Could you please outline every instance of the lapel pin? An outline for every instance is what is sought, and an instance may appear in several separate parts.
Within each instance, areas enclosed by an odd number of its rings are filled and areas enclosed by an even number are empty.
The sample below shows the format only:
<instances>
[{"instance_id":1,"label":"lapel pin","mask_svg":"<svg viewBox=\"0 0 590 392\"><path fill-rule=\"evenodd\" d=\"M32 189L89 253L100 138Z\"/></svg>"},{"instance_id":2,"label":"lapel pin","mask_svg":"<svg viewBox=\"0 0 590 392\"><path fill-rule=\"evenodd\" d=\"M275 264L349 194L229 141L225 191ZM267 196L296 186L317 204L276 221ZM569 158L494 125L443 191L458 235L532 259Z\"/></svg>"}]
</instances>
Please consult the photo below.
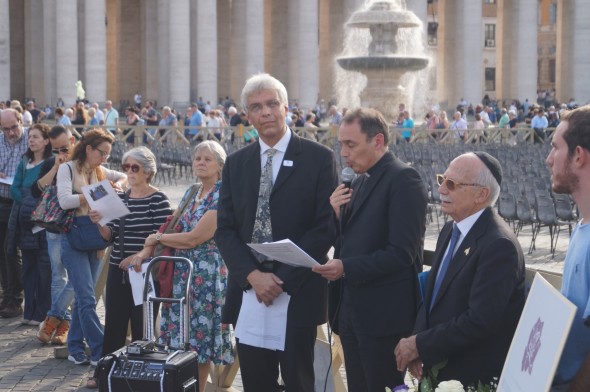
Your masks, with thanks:
<instances>
[{"instance_id":1,"label":"lapel pin","mask_svg":"<svg viewBox=\"0 0 590 392\"><path fill-rule=\"evenodd\" d=\"M293 165L293 161L289 160L284 160L283 162L283 166L290 167L294 166Z\"/></svg>"},{"instance_id":2,"label":"lapel pin","mask_svg":"<svg viewBox=\"0 0 590 392\"><path fill-rule=\"evenodd\" d=\"M465 249L464 254L467 256L469 254L470 250L470 248L466 248L468 249Z\"/></svg>"}]
</instances>

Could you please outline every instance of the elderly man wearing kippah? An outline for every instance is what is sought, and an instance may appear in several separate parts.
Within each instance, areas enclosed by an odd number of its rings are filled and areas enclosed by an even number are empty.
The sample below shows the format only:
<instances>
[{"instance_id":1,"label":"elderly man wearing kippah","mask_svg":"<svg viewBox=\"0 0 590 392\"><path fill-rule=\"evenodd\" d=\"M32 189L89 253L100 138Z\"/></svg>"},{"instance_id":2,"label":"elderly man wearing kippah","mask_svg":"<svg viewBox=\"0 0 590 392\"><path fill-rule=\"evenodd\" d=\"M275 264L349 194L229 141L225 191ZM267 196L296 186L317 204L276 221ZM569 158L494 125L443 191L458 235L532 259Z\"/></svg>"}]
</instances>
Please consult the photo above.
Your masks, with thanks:
<instances>
[{"instance_id":1,"label":"elderly man wearing kippah","mask_svg":"<svg viewBox=\"0 0 590 392\"><path fill-rule=\"evenodd\" d=\"M502 177L502 169L497 159L484 152L470 152L462 155L453 160L445 173L437 176L441 198L441 209L453 219L445 225L437 241L433 266L428 275L423 303L418 313L413 336L401 340L395 350L398 369L403 370L407 368L419 378L435 365L447 360L446 364L438 374L438 381L457 380L466 386L489 382L495 377L499 377L525 301L524 280L524 256L518 241L512 230L492 208L499 194Z\"/></svg>"}]
</instances>

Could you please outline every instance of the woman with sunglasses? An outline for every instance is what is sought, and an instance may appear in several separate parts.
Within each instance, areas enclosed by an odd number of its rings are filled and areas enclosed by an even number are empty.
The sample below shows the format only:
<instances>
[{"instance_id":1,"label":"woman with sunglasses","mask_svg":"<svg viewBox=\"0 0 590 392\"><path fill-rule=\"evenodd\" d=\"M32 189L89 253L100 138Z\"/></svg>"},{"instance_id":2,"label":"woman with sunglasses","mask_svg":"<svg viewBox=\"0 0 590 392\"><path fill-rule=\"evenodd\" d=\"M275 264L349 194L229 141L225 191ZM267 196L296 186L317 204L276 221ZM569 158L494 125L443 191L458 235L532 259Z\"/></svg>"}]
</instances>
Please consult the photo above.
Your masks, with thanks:
<instances>
[{"instance_id":1,"label":"woman with sunglasses","mask_svg":"<svg viewBox=\"0 0 590 392\"><path fill-rule=\"evenodd\" d=\"M157 172L156 157L147 147L137 147L126 152L123 157L123 170L127 175L129 189L120 196L131 212L124 217L113 221L104 226L98 226L104 239L113 243L110 259L106 289L104 338L102 356L111 353L124 346L129 322L131 321L132 341L143 339L143 306L134 303L128 271L131 266L139 268L141 264L150 254L143 255L144 243L147 237L158 230L172 212L169 200L163 192L151 184ZM90 211L90 218L97 223L102 217L97 211ZM87 388L97 388L96 377L87 381Z\"/></svg>"},{"instance_id":2,"label":"woman with sunglasses","mask_svg":"<svg viewBox=\"0 0 590 392\"><path fill-rule=\"evenodd\" d=\"M76 364L91 364L96 365L102 354L103 336L103 330L96 312L95 287L100 271L101 263L97 251L82 251L74 249L70 244L66 235L61 237L61 251L62 261L74 290L75 302L72 311L72 319L67 340L69 355L68 359ZM88 215L90 211L88 203L82 192L82 187L108 179L118 187L122 187L126 182L127 178L125 174L108 169L102 166L109 158L114 138L110 133L99 129L87 131L82 138L74 148L70 162L60 165L57 174L57 192L60 206L64 209L75 209L75 216ZM86 355L84 340L90 346L91 354L90 360Z\"/></svg>"},{"instance_id":3,"label":"woman with sunglasses","mask_svg":"<svg viewBox=\"0 0 590 392\"><path fill-rule=\"evenodd\" d=\"M16 254L16 245L21 250L22 260L22 270L21 274L24 291L24 310L22 324L38 326L44 319L51 304L51 281L46 277L51 275L51 266L47 249L45 231L35 233L31 231L32 225L30 221L32 212L38 203L38 199L31 194L31 186L38 178L43 162L51 156L51 147L48 134L49 128L46 124L34 124L28 131L28 147L17 168L10 190L11 196L14 201L8 226L7 253Z\"/></svg>"},{"instance_id":4,"label":"woman with sunglasses","mask_svg":"<svg viewBox=\"0 0 590 392\"><path fill-rule=\"evenodd\" d=\"M69 309L74 297L74 293L61 258L61 232L46 228L45 233L51 268L51 306L37 333L37 339L44 344L50 343L58 345L66 344L71 318ZM55 125L48 133L52 149L53 157L47 159L41 167L38 180L31 187L31 193L35 198L40 199L45 189L56 184L56 178L59 167L69 160L70 153L75 143L75 139L70 131L61 125Z\"/></svg>"}]
</instances>

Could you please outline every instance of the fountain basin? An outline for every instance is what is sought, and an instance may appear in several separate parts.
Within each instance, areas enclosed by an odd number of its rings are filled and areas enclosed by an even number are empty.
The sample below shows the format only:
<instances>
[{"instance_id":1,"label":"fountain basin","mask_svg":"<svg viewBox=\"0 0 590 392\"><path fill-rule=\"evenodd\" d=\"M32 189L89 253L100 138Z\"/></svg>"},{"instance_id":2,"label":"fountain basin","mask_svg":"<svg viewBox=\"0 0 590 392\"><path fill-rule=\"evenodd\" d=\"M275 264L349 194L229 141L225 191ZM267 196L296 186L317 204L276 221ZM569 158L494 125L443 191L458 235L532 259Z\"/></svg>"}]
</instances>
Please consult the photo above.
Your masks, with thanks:
<instances>
[{"instance_id":1,"label":"fountain basin","mask_svg":"<svg viewBox=\"0 0 590 392\"><path fill-rule=\"evenodd\" d=\"M422 57L413 57L389 55L391 56L376 56L354 57L342 57L337 59L338 64L344 69L351 71L374 70L392 70L396 69L406 71L423 69L427 67L429 62L428 58Z\"/></svg>"}]
</instances>

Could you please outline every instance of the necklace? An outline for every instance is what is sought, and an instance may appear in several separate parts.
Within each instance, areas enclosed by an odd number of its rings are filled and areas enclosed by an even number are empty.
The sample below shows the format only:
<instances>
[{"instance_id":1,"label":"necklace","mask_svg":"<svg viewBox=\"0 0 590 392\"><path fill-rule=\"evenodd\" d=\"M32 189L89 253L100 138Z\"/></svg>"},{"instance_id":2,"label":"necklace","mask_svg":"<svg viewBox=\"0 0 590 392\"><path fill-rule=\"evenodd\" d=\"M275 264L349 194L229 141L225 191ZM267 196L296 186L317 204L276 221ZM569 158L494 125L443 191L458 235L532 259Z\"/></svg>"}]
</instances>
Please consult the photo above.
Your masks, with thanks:
<instances>
[{"instance_id":1,"label":"necklace","mask_svg":"<svg viewBox=\"0 0 590 392\"><path fill-rule=\"evenodd\" d=\"M207 197L212 188L212 187L206 192L202 191L204 190L204 186L201 186L198 193L197 194L196 204L198 205L202 203Z\"/></svg>"}]
</instances>

